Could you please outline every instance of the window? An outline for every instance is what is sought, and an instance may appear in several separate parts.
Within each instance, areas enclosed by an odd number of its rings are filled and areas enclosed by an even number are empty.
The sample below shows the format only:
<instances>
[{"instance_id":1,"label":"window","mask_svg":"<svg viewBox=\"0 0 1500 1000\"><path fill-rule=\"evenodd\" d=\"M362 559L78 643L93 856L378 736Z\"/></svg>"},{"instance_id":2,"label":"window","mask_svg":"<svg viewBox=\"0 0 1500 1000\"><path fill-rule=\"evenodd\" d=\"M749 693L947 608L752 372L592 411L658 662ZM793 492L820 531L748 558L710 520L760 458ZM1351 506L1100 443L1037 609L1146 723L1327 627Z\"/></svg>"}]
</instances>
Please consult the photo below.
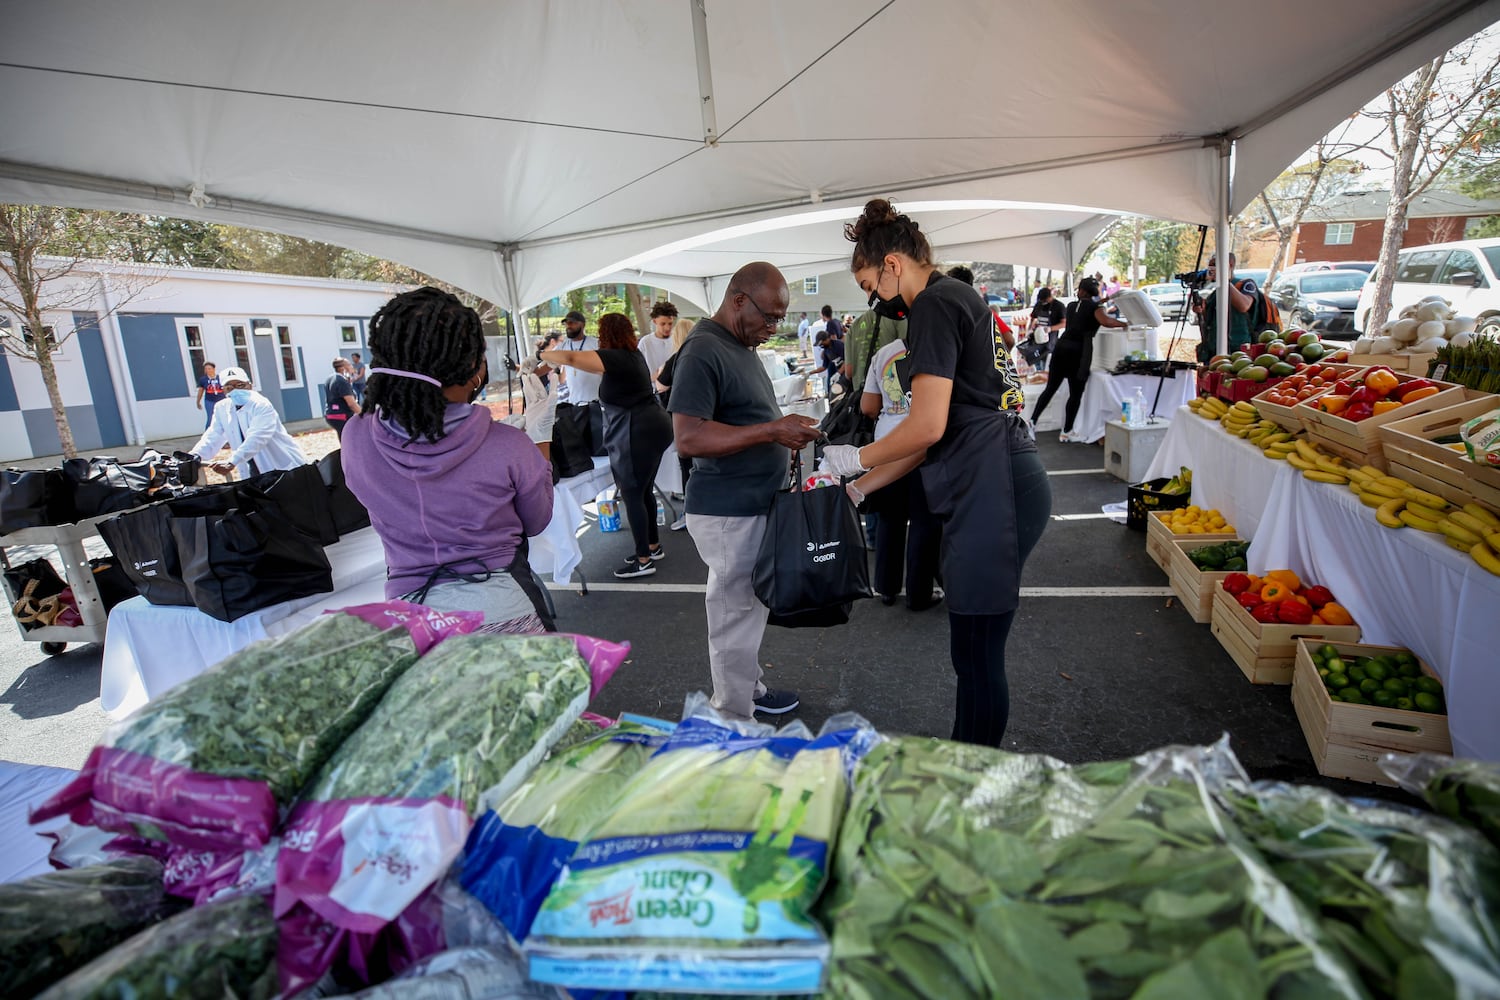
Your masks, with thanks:
<instances>
[{"instance_id":1,"label":"window","mask_svg":"<svg viewBox=\"0 0 1500 1000\"><path fill-rule=\"evenodd\" d=\"M252 356L246 326L239 324L234 324L230 326L232 345L234 350L235 364L249 374L253 373Z\"/></svg>"},{"instance_id":2,"label":"window","mask_svg":"<svg viewBox=\"0 0 1500 1000\"><path fill-rule=\"evenodd\" d=\"M293 385L300 381L297 371L296 356L289 327L285 325L280 325L275 328L281 363L283 385Z\"/></svg>"},{"instance_id":3,"label":"window","mask_svg":"<svg viewBox=\"0 0 1500 1000\"><path fill-rule=\"evenodd\" d=\"M343 343L350 344L358 343L358 332L357 327L350 325L343 325L341 328L341 338Z\"/></svg>"},{"instance_id":4,"label":"window","mask_svg":"<svg viewBox=\"0 0 1500 1000\"><path fill-rule=\"evenodd\" d=\"M195 324L183 326L183 334L188 350L190 365L190 382L195 383L202 373L203 366L206 362L206 353L204 347L201 327Z\"/></svg>"},{"instance_id":5,"label":"window","mask_svg":"<svg viewBox=\"0 0 1500 1000\"><path fill-rule=\"evenodd\" d=\"M803 279L803 294L811 296L815 296L819 294L819 276L811 276Z\"/></svg>"},{"instance_id":6,"label":"window","mask_svg":"<svg viewBox=\"0 0 1500 1000\"><path fill-rule=\"evenodd\" d=\"M1398 282L1431 283L1448 254L1448 250L1424 250L1401 255L1398 259L1398 268L1394 280Z\"/></svg>"},{"instance_id":7,"label":"window","mask_svg":"<svg viewBox=\"0 0 1500 1000\"><path fill-rule=\"evenodd\" d=\"M46 342L51 348L50 353L58 353L61 349L56 340L54 327L46 324L43 328L43 334ZM24 341L29 350L35 351L34 334L30 327L24 325L21 327Z\"/></svg>"},{"instance_id":8,"label":"window","mask_svg":"<svg viewBox=\"0 0 1500 1000\"><path fill-rule=\"evenodd\" d=\"M1354 233L1355 223L1351 222L1330 223L1325 226L1325 245L1347 245L1352 243Z\"/></svg>"},{"instance_id":9,"label":"window","mask_svg":"<svg viewBox=\"0 0 1500 1000\"><path fill-rule=\"evenodd\" d=\"M1465 250L1453 250L1435 278L1437 283L1470 286L1474 285L1476 276L1480 274L1479 260L1472 252Z\"/></svg>"}]
</instances>

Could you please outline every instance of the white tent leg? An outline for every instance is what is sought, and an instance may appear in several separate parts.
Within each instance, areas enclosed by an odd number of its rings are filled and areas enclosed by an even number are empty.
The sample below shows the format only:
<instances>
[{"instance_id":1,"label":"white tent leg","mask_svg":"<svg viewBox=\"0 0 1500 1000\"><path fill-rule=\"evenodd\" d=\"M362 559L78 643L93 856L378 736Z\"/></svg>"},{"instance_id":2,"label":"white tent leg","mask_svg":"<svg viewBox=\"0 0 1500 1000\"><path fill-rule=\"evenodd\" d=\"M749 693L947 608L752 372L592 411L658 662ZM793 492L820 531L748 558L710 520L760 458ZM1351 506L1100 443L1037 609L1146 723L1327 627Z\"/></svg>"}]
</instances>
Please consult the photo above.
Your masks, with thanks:
<instances>
[{"instance_id":1,"label":"white tent leg","mask_svg":"<svg viewBox=\"0 0 1500 1000\"><path fill-rule=\"evenodd\" d=\"M507 248L501 251L502 277L505 285L509 311L512 318L511 333L518 361L527 357L529 352L526 346L532 341L524 309L520 307L513 262L514 249Z\"/></svg>"},{"instance_id":2,"label":"white tent leg","mask_svg":"<svg viewBox=\"0 0 1500 1000\"><path fill-rule=\"evenodd\" d=\"M1229 341L1229 280L1228 255L1231 251L1229 207L1231 203L1231 161L1232 141L1223 138L1219 147L1219 180L1218 191L1219 201L1216 222L1216 233L1215 252L1219 265L1216 270L1217 285L1216 306L1217 342L1215 354L1227 354Z\"/></svg>"}]
</instances>

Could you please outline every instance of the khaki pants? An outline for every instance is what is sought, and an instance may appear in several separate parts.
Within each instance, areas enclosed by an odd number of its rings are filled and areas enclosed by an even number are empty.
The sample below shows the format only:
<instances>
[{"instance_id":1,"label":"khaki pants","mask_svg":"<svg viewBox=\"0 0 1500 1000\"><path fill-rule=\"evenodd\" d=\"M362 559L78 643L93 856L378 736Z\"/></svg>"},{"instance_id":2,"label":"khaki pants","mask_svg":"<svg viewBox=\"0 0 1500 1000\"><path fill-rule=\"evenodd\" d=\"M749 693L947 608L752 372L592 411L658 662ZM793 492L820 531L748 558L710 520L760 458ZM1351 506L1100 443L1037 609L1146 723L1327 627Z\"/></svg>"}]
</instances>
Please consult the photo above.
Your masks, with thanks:
<instances>
[{"instance_id":1,"label":"khaki pants","mask_svg":"<svg viewBox=\"0 0 1500 1000\"><path fill-rule=\"evenodd\" d=\"M754 595L751 578L767 523L767 516L729 517L689 513L686 526L708 570L706 601L710 664L713 686L712 705L727 717L743 721L753 719L754 699L765 693L758 654L769 611Z\"/></svg>"}]
</instances>

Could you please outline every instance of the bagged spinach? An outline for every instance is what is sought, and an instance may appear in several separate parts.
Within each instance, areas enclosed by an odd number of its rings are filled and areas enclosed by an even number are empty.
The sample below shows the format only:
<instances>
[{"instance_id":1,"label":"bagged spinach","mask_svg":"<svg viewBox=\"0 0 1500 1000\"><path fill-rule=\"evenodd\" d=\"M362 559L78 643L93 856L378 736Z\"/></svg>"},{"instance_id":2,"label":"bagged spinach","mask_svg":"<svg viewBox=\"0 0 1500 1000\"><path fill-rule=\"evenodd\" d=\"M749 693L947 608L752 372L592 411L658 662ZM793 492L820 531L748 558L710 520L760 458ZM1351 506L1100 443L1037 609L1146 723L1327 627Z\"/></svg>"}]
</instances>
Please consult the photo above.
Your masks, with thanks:
<instances>
[{"instance_id":1,"label":"bagged spinach","mask_svg":"<svg viewBox=\"0 0 1500 1000\"><path fill-rule=\"evenodd\" d=\"M259 849L269 840L283 810L318 769L376 706L386 689L429 647L447 635L476 628L480 616L440 612L394 602L331 613L285 636L255 643L158 697L112 729L91 753L78 777L32 814L33 823L66 813L75 822L199 851L233 852Z\"/></svg>"},{"instance_id":2,"label":"bagged spinach","mask_svg":"<svg viewBox=\"0 0 1500 1000\"><path fill-rule=\"evenodd\" d=\"M105 952L143 928L176 911L180 906L163 893L161 863L149 858L133 857L113 860L83 868L48 873L0 886L0 996L27 996Z\"/></svg>"},{"instance_id":3,"label":"bagged spinach","mask_svg":"<svg viewBox=\"0 0 1500 1000\"><path fill-rule=\"evenodd\" d=\"M700 990L704 992L809 992L821 987L829 945L809 912L824 881L826 862L848 793L847 775L851 762L875 737L868 724L854 715L832 718L817 738L799 723L773 736L769 726L734 730L709 718L690 716L622 789L617 803L577 847L534 920L524 946L532 979L578 988Z\"/></svg>"},{"instance_id":4,"label":"bagged spinach","mask_svg":"<svg viewBox=\"0 0 1500 1000\"><path fill-rule=\"evenodd\" d=\"M1381 761L1382 770L1408 792L1423 799L1437 814L1471 825L1500 849L1500 763L1454 758L1436 753L1402 754L1386 754Z\"/></svg>"},{"instance_id":5,"label":"bagged spinach","mask_svg":"<svg viewBox=\"0 0 1500 1000\"><path fill-rule=\"evenodd\" d=\"M290 993L315 983L332 963L365 964L376 939L445 874L467 837L472 814L514 791L582 712L590 695L591 673L570 637L475 634L451 638L396 680L375 710L326 763L288 816L277 865L275 909L283 924L282 985ZM416 918L402 948L413 961L441 946L441 934L428 934Z\"/></svg>"},{"instance_id":6,"label":"bagged spinach","mask_svg":"<svg viewBox=\"0 0 1500 1000\"><path fill-rule=\"evenodd\" d=\"M829 994L849 998L994 997L1016 998L1366 996L1352 968L1331 945L1314 914L1277 880L1269 866L1228 820L1208 789L1244 777L1227 748L1166 748L1135 759L1071 767L1050 758L928 739L896 738L881 744L861 764L834 863L833 886L821 910L835 932Z\"/></svg>"},{"instance_id":7,"label":"bagged spinach","mask_svg":"<svg viewBox=\"0 0 1500 1000\"><path fill-rule=\"evenodd\" d=\"M594 726L594 735L585 741L554 752L515 792L479 818L469 835L459 866L462 886L494 912L517 942L524 941L537 911L577 844L616 807L630 780L667 739L674 725L650 720L623 720L606 731Z\"/></svg>"},{"instance_id":8,"label":"bagged spinach","mask_svg":"<svg viewBox=\"0 0 1500 1000\"><path fill-rule=\"evenodd\" d=\"M242 1000L267 1000L276 994L276 926L265 897L248 896L192 908L139 933L39 993L38 1000L159 1000L215 998Z\"/></svg>"}]
</instances>

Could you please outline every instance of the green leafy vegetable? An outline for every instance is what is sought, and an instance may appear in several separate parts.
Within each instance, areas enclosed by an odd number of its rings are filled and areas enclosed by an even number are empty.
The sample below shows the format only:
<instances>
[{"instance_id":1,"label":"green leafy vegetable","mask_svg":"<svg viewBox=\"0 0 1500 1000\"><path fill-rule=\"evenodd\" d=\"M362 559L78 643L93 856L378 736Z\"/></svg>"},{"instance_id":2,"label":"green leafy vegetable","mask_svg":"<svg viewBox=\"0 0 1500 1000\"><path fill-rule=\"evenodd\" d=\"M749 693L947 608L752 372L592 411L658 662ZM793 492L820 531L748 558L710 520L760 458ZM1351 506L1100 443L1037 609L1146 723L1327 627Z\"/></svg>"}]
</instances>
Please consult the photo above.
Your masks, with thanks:
<instances>
[{"instance_id":1,"label":"green leafy vegetable","mask_svg":"<svg viewBox=\"0 0 1500 1000\"><path fill-rule=\"evenodd\" d=\"M37 1000L114 1000L228 998L239 1000L262 1000L277 994L276 967L277 932L267 899L251 895L192 908L139 933L51 986Z\"/></svg>"},{"instance_id":2,"label":"green leafy vegetable","mask_svg":"<svg viewBox=\"0 0 1500 1000\"><path fill-rule=\"evenodd\" d=\"M138 857L115 860L77 869L51 872L0 887L0 996L27 996L110 949L146 926L182 908L163 893L163 866L151 858Z\"/></svg>"}]
</instances>

